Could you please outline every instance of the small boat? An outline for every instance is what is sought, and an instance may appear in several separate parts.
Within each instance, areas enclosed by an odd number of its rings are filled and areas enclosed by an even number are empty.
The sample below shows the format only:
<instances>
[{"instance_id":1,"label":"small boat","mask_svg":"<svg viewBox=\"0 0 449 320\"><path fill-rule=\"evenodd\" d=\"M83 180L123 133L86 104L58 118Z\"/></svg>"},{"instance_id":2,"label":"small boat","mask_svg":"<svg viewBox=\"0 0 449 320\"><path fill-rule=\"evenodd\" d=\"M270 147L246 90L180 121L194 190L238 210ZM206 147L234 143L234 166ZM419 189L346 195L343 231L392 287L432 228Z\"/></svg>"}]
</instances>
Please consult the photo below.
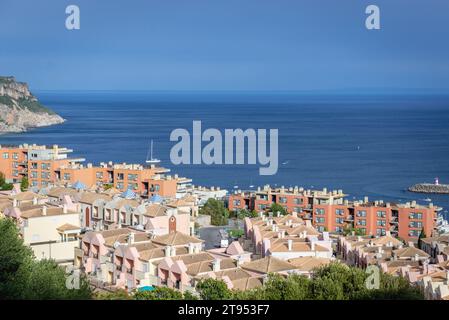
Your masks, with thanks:
<instances>
[{"instance_id":1,"label":"small boat","mask_svg":"<svg viewBox=\"0 0 449 320\"><path fill-rule=\"evenodd\" d=\"M151 140L150 149L150 157L148 160L148 153L147 156L146 163L151 164L155 164L160 163L160 160L155 158L153 158L153 140Z\"/></svg>"}]
</instances>

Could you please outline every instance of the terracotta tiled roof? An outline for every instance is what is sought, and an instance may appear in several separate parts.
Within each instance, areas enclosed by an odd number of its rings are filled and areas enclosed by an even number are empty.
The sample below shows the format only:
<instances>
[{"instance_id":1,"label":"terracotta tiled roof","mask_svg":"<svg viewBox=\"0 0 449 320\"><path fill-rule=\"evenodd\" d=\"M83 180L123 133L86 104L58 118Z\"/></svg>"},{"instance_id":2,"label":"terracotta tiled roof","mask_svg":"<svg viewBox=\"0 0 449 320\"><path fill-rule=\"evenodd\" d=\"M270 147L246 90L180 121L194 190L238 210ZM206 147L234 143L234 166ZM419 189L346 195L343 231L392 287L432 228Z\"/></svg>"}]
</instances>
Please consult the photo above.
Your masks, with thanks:
<instances>
[{"instance_id":1,"label":"terracotta tiled roof","mask_svg":"<svg viewBox=\"0 0 449 320\"><path fill-rule=\"evenodd\" d=\"M199 243L204 241L202 240L177 231L173 232L166 235L158 236L153 239L153 242L156 243L163 245L179 246L183 245L187 245L190 243Z\"/></svg>"},{"instance_id":2,"label":"terracotta tiled roof","mask_svg":"<svg viewBox=\"0 0 449 320\"><path fill-rule=\"evenodd\" d=\"M257 288L262 286L263 284L263 279L260 277L251 277L247 278L237 279L232 281L234 291L235 290L239 290L243 291Z\"/></svg>"},{"instance_id":3,"label":"terracotta tiled roof","mask_svg":"<svg viewBox=\"0 0 449 320\"><path fill-rule=\"evenodd\" d=\"M242 264L241 268L246 270L261 273L279 272L284 271L295 269L295 266L283 260L279 259L270 256L264 258L252 261L248 263Z\"/></svg>"},{"instance_id":4,"label":"terracotta tiled roof","mask_svg":"<svg viewBox=\"0 0 449 320\"><path fill-rule=\"evenodd\" d=\"M158 204L152 204L147 207L146 206L146 211L144 214L145 216L152 217L165 216L167 211L167 209L165 206Z\"/></svg>"},{"instance_id":5,"label":"terracotta tiled roof","mask_svg":"<svg viewBox=\"0 0 449 320\"><path fill-rule=\"evenodd\" d=\"M67 223L65 224L64 224L58 227L57 230L62 232L74 230L78 230L82 227L78 226L77 226Z\"/></svg>"},{"instance_id":6,"label":"terracotta tiled roof","mask_svg":"<svg viewBox=\"0 0 449 320\"><path fill-rule=\"evenodd\" d=\"M79 200L79 202L85 203L88 204L93 204L96 200L101 199L106 201L110 201L113 199L108 195L99 193L91 192L83 192Z\"/></svg>"},{"instance_id":7,"label":"terracotta tiled roof","mask_svg":"<svg viewBox=\"0 0 449 320\"><path fill-rule=\"evenodd\" d=\"M410 257L414 257L416 254L420 257L429 257L429 255L425 252L417 248L413 247L405 247L405 248L394 250L393 249L393 253L397 255L400 258Z\"/></svg>"},{"instance_id":8,"label":"terracotta tiled roof","mask_svg":"<svg viewBox=\"0 0 449 320\"><path fill-rule=\"evenodd\" d=\"M308 272L316 268L329 264L331 260L326 258L308 257L298 257L300 258L296 258L288 260L288 262L295 266L295 268L301 271L306 271Z\"/></svg>"}]
</instances>

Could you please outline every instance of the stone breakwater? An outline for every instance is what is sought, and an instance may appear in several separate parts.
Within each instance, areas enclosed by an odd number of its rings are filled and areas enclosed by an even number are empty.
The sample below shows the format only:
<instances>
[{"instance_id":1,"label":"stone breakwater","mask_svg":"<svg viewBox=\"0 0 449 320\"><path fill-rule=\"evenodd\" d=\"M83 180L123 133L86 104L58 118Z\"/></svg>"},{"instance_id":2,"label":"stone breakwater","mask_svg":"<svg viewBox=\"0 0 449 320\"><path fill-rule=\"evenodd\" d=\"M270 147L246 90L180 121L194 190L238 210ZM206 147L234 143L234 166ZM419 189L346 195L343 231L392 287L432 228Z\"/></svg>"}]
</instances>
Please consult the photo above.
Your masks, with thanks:
<instances>
[{"instance_id":1,"label":"stone breakwater","mask_svg":"<svg viewBox=\"0 0 449 320\"><path fill-rule=\"evenodd\" d=\"M416 184L408 188L409 192L424 193L445 194L449 194L449 185L447 184L441 184L435 185L437 184L424 183L420 183L422 184Z\"/></svg>"}]
</instances>

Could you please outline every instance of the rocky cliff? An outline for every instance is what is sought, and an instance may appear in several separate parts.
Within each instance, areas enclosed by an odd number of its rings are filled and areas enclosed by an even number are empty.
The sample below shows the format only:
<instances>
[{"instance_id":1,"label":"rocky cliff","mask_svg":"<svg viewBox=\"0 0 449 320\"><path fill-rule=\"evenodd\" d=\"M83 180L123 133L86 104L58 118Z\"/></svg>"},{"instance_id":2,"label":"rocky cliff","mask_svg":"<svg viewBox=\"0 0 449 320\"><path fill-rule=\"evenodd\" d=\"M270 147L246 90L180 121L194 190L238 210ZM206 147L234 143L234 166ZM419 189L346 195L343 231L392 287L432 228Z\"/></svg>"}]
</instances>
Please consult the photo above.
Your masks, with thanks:
<instances>
[{"instance_id":1,"label":"rocky cliff","mask_svg":"<svg viewBox=\"0 0 449 320\"><path fill-rule=\"evenodd\" d=\"M26 83L18 82L12 77L0 77L0 133L17 132L21 132L25 131L29 128L48 126L61 123L65 121L63 118L56 114L51 110L45 107L38 102L37 98L32 95Z\"/></svg>"}]
</instances>

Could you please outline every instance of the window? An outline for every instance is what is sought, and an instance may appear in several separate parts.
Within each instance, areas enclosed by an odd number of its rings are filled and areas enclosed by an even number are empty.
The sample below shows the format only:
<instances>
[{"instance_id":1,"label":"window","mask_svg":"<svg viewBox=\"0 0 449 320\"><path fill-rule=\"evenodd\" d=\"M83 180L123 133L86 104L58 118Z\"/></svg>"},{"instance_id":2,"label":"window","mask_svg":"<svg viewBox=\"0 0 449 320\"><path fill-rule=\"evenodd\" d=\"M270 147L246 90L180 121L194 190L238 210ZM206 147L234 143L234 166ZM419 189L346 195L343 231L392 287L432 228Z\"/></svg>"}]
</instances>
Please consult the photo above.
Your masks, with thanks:
<instances>
[{"instance_id":1,"label":"window","mask_svg":"<svg viewBox=\"0 0 449 320\"><path fill-rule=\"evenodd\" d=\"M338 225L335 229L335 231L339 233L343 232L343 228L339 226Z\"/></svg>"},{"instance_id":2,"label":"window","mask_svg":"<svg viewBox=\"0 0 449 320\"><path fill-rule=\"evenodd\" d=\"M38 164L36 162L32 162L31 165L31 169L37 169L38 168Z\"/></svg>"},{"instance_id":3,"label":"window","mask_svg":"<svg viewBox=\"0 0 449 320\"><path fill-rule=\"evenodd\" d=\"M366 225L366 220L365 219L361 219L357 221L357 225L367 226Z\"/></svg>"},{"instance_id":4,"label":"window","mask_svg":"<svg viewBox=\"0 0 449 320\"><path fill-rule=\"evenodd\" d=\"M71 178L71 174L69 173L64 173L64 177L63 175L64 180L70 180Z\"/></svg>"},{"instance_id":5,"label":"window","mask_svg":"<svg viewBox=\"0 0 449 320\"><path fill-rule=\"evenodd\" d=\"M420 233L420 231L418 230L410 230L409 232L409 236L412 237L418 237Z\"/></svg>"},{"instance_id":6,"label":"window","mask_svg":"<svg viewBox=\"0 0 449 320\"><path fill-rule=\"evenodd\" d=\"M268 205L263 204L259 204L259 206L258 204L259 210L265 210L267 206Z\"/></svg>"},{"instance_id":7,"label":"window","mask_svg":"<svg viewBox=\"0 0 449 320\"><path fill-rule=\"evenodd\" d=\"M323 217L315 217L315 222L318 223L325 223L325 218Z\"/></svg>"},{"instance_id":8,"label":"window","mask_svg":"<svg viewBox=\"0 0 449 320\"><path fill-rule=\"evenodd\" d=\"M343 216L345 211L343 210L345 209L336 209L336 215L338 215Z\"/></svg>"},{"instance_id":9,"label":"window","mask_svg":"<svg viewBox=\"0 0 449 320\"><path fill-rule=\"evenodd\" d=\"M103 172L96 172L96 178L99 179L103 179Z\"/></svg>"},{"instance_id":10,"label":"window","mask_svg":"<svg viewBox=\"0 0 449 320\"><path fill-rule=\"evenodd\" d=\"M124 186L123 182L119 182L118 184L117 182L117 189L122 190L123 190Z\"/></svg>"},{"instance_id":11,"label":"window","mask_svg":"<svg viewBox=\"0 0 449 320\"><path fill-rule=\"evenodd\" d=\"M317 216L318 215L323 215L325 214L325 210L321 208L317 208L315 212Z\"/></svg>"},{"instance_id":12,"label":"window","mask_svg":"<svg viewBox=\"0 0 449 320\"><path fill-rule=\"evenodd\" d=\"M50 177L50 173L48 172L41 172L41 178L44 179L49 179Z\"/></svg>"},{"instance_id":13,"label":"window","mask_svg":"<svg viewBox=\"0 0 449 320\"><path fill-rule=\"evenodd\" d=\"M302 208L298 207L294 207L293 210L295 213L301 213L303 211Z\"/></svg>"},{"instance_id":14,"label":"window","mask_svg":"<svg viewBox=\"0 0 449 320\"><path fill-rule=\"evenodd\" d=\"M336 223L339 224L343 224L344 223L344 219L339 217L336 218Z\"/></svg>"},{"instance_id":15,"label":"window","mask_svg":"<svg viewBox=\"0 0 449 320\"><path fill-rule=\"evenodd\" d=\"M409 218L412 219L422 220L423 214L421 213L416 213L412 212L409 214Z\"/></svg>"},{"instance_id":16,"label":"window","mask_svg":"<svg viewBox=\"0 0 449 320\"><path fill-rule=\"evenodd\" d=\"M233 205L236 206L240 206L240 200L233 200Z\"/></svg>"},{"instance_id":17,"label":"window","mask_svg":"<svg viewBox=\"0 0 449 320\"><path fill-rule=\"evenodd\" d=\"M3 159L8 159L9 157L9 153L5 152L4 154L3 152Z\"/></svg>"},{"instance_id":18,"label":"window","mask_svg":"<svg viewBox=\"0 0 449 320\"><path fill-rule=\"evenodd\" d=\"M18 154L17 153L13 153L13 157L11 157L15 160L19 159L18 158Z\"/></svg>"},{"instance_id":19,"label":"window","mask_svg":"<svg viewBox=\"0 0 449 320\"><path fill-rule=\"evenodd\" d=\"M377 217L380 218L385 218L386 216L386 212L384 211L377 211Z\"/></svg>"},{"instance_id":20,"label":"window","mask_svg":"<svg viewBox=\"0 0 449 320\"><path fill-rule=\"evenodd\" d=\"M18 168L18 162L14 161L12 164L13 169L14 168Z\"/></svg>"},{"instance_id":21,"label":"window","mask_svg":"<svg viewBox=\"0 0 449 320\"><path fill-rule=\"evenodd\" d=\"M124 180L124 174L122 173L118 173L117 175L117 179L120 180Z\"/></svg>"},{"instance_id":22,"label":"window","mask_svg":"<svg viewBox=\"0 0 449 320\"><path fill-rule=\"evenodd\" d=\"M303 204L303 199L301 198L294 198L294 204L298 204L296 205L300 204Z\"/></svg>"},{"instance_id":23,"label":"window","mask_svg":"<svg viewBox=\"0 0 449 320\"><path fill-rule=\"evenodd\" d=\"M32 180L30 184L32 185L30 186L36 187L34 186L38 186L38 182L34 180Z\"/></svg>"},{"instance_id":24,"label":"window","mask_svg":"<svg viewBox=\"0 0 449 320\"><path fill-rule=\"evenodd\" d=\"M50 168L50 163L42 163L41 165L41 169L44 170L49 170Z\"/></svg>"},{"instance_id":25,"label":"window","mask_svg":"<svg viewBox=\"0 0 449 320\"><path fill-rule=\"evenodd\" d=\"M377 226L385 226L386 225L386 221L384 220L377 220Z\"/></svg>"},{"instance_id":26,"label":"window","mask_svg":"<svg viewBox=\"0 0 449 320\"><path fill-rule=\"evenodd\" d=\"M38 175L37 171L32 171L31 174L31 178L37 179Z\"/></svg>"},{"instance_id":27,"label":"window","mask_svg":"<svg viewBox=\"0 0 449 320\"><path fill-rule=\"evenodd\" d=\"M366 211L364 210L358 210L357 212L357 216L360 217L366 217Z\"/></svg>"},{"instance_id":28,"label":"window","mask_svg":"<svg viewBox=\"0 0 449 320\"><path fill-rule=\"evenodd\" d=\"M136 174L128 174L128 180L132 180L133 181L137 180L138 175Z\"/></svg>"},{"instance_id":29,"label":"window","mask_svg":"<svg viewBox=\"0 0 449 320\"><path fill-rule=\"evenodd\" d=\"M409 227L412 228L417 228L422 229L423 225L422 222L418 221L412 221L409 223Z\"/></svg>"},{"instance_id":30,"label":"window","mask_svg":"<svg viewBox=\"0 0 449 320\"><path fill-rule=\"evenodd\" d=\"M382 236L386 235L386 231L383 229L376 229L376 234L380 236Z\"/></svg>"},{"instance_id":31,"label":"window","mask_svg":"<svg viewBox=\"0 0 449 320\"><path fill-rule=\"evenodd\" d=\"M285 197L280 197L279 199L279 203L287 203L287 198Z\"/></svg>"}]
</instances>

